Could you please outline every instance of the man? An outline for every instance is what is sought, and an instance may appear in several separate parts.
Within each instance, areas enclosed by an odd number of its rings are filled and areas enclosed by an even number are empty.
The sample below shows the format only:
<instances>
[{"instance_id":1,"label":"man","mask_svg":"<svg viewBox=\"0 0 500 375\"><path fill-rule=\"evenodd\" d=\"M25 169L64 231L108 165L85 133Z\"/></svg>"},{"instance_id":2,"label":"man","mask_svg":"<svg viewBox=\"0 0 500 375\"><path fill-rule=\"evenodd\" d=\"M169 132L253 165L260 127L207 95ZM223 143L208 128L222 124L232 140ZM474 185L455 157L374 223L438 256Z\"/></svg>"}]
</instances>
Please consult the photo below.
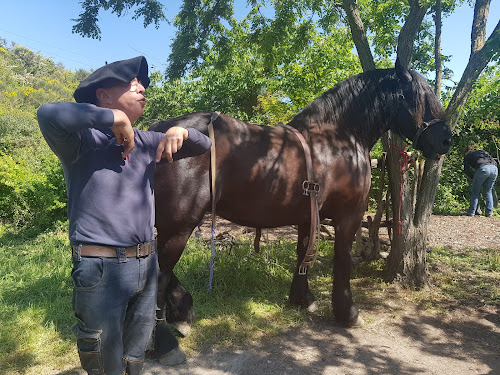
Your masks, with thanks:
<instances>
[{"instance_id":1,"label":"man","mask_svg":"<svg viewBox=\"0 0 500 375\"><path fill-rule=\"evenodd\" d=\"M73 95L77 103L51 103L41 106L38 111L39 126L47 142L62 163L68 198L69 237L73 252L73 307L77 322L74 328L82 367L90 374L120 375L124 373L135 375L141 372L146 348L155 324L158 264L154 236L154 172L156 164L164 157L170 162L182 158L204 154L211 146L209 138L194 129L173 127L164 134L133 129L132 125L143 115L145 103L144 93L149 84L147 60L140 56L135 58L115 62L101 67L80 83Z\"/></svg>"},{"instance_id":2,"label":"man","mask_svg":"<svg viewBox=\"0 0 500 375\"><path fill-rule=\"evenodd\" d=\"M489 218L492 214L493 206L493 195L492 193L493 187L498 175L498 169L496 161L485 150L474 150L470 147L465 150L464 165L464 171L468 177L472 178L472 189L469 210L468 208L467 215L470 216L474 216L478 207L479 196L482 188L486 201L485 215Z\"/></svg>"}]
</instances>

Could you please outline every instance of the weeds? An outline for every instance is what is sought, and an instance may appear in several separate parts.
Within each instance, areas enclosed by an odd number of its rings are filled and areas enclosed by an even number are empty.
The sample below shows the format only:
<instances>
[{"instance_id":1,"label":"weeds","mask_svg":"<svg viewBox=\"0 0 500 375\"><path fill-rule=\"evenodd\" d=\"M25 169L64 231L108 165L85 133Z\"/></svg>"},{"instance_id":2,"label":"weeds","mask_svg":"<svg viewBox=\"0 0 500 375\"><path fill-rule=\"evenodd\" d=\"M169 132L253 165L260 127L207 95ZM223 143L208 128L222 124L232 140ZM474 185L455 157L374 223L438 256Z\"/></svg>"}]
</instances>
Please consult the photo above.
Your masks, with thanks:
<instances>
[{"instance_id":1,"label":"weeds","mask_svg":"<svg viewBox=\"0 0 500 375\"><path fill-rule=\"evenodd\" d=\"M285 330L301 326L313 316L332 318L331 298L333 257L332 242L323 239L320 244L320 254L314 266L309 272L309 286L316 298L318 309L312 313L290 306L287 301L295 263L295 243L286 241L269 242L261 247L261 254L255 254L249 239L234 239L229 246L223 242L218 244L213 269L212 291L208 292L210 248L203 240L192 237L175 270L176 274L194 297L196 318L190 335L180 340L182 347L189 353L211 346L243 346L263 338L277 335ZM75 322L71 308L72 288L70 274L71 268L66 223L42 233L0 234L0 338L0 367L5 375L24 374L42 374L58 372L73 373L79 366L75 341L70 329ZM401 304L408 300L427 310L445 312L460 306L480 307L486 304L500 306L498 286L500 282L500 251L467 249L455 251L445 248L436 248L429 254L428 261L432 287L419 291L400 290L397 285L384 282L384 260L360 264L353 270L352 287L355 302L361 310L380 309L389 316L397 314ZM373 317L368 315L364 318L369 325Z\"/></svg>"}]
</instances>

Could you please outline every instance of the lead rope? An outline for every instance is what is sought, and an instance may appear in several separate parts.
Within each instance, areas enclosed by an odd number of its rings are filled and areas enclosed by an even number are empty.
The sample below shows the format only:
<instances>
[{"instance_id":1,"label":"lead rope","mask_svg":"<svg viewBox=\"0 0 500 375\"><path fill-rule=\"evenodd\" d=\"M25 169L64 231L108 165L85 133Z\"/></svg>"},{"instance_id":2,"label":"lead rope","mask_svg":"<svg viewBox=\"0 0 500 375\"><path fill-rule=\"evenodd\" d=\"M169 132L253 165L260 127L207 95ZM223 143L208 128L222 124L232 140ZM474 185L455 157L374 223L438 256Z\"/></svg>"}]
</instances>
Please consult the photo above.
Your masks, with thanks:
<instances>
[{"instance_id":1,"label":"lead rope","mask_svg":"<svg viewBox=\"0 0 500 375\"><path fill-rule=\"evenodd\" d=\"M400 155L400 183L399 196L398 219L398 234L401 234L401 225L402 227L401 218L401 213L402 193L402 189L403 177L404 173L408 171L413 165L415 161L411 157L406 151L407 143L402 150L395 146L390 143L390 147L391 147L399 151Z\"/></svg>"},{"instance_id":2,"label":"lead rope","mask_svg":"<svg viewBox=\"0 0 500 375\"><path fill-rule=\"evenodd\" d=\"M212 287L213 275L213 265L215 257L215 244L216 222L216 214L215 210L216 204L216 158L215 141L213 125L213 121L215 121L219 115L219 112L214 112L211 117L208 126L208 131L211 142L211 173L212 207L212 216L211 239L211 245L210 272L209 280L208 291L211 291Z\"/></svg>"}]
</instances>

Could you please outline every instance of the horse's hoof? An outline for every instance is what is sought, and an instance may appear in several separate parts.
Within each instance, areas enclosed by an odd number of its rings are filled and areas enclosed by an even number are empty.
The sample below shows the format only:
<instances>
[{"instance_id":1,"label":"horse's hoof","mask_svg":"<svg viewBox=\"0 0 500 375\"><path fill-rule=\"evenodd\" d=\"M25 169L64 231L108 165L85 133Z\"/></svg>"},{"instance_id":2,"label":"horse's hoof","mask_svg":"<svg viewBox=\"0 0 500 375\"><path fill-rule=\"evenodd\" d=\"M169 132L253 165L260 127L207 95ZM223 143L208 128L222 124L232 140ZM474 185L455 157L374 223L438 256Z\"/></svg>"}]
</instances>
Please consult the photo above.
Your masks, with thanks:
<instances>
[{"instance_id":1,"label":"horse's hoof","mask_svg":"<svg viewBox=\"0 0 500 375\"><path fill-rule=\"evenodd\" d=\"M184 351L178 346L177 347L173 349L167 353L161 356L159 359L160 364L164 366L175 366L185 362L186 360L186 355Z\"/></svg>"},{"instance_id":2,"label":"horse's hoof","mask_svg":"<svg viewBox=\"0 0 500 375\"><path fill-rule=\"evenodd\" d=\"M318 306L316 302L314 302L308 306L307 309L310 312L315 312L318 308Z\"/></svg>"},{"instance_id":3,"label":"horse's hoof","mask_svg":"<svg viewBox=\"0 0 500 375\"><path fill-rule=\"evenodd\" d=\"M185 322L176 322L174 323L173 324L174 328L184 337L185 337L189 334L191 329L191 325Z\"/></svg>"},{"instance_id":4,"label":"horse's hoof","mask_svg":"<svg viewBox=\"0 0 500 375\"><path fill-rule=\"evenodd\" d=\"M364 321L360 315L358 315L353 321L349 322L348 326L351 327L360 327L364 325Z\"/></svg>"}]
</instances>

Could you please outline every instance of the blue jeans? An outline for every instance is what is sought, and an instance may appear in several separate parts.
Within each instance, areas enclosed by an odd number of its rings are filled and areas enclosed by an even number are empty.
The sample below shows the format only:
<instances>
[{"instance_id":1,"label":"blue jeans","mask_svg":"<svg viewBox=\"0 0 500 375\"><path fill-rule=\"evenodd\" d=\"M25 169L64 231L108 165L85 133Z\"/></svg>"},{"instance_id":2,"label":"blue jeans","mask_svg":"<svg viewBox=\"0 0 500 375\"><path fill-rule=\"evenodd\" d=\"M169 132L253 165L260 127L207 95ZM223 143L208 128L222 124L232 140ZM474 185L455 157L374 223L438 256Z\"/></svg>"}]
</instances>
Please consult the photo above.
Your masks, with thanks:
<instances>
[{"instance_id":1,"label":"blue jeans","mask_svg":"<svg viewBox=\"0 0 500 375\"><path fill-rule=\"evenodd\" d=\"M145 356L145 352L155 325L155 317L157 290L158 261L156 252L141 258L121 256L114 258L81 257L77 246L74 251L72 277L74 286L73 295L73 307L77 322L74 328L82 368L91 374L121 375L127 373L140 374Z\"/></svg>"},{"instance_id":2,"label":"blue jeans","mask_svg":"<svg viewBox=\"0 0 500 375\"><path fill-rule=\"evenodd\" d=\"M498 169L496 165L489 164L479 167L475 173L472 184L472 190L470 204L467 215L473 216L475 213L478 205L479 197L482 187L486 201L486 205L485 214L487 215L491 214L493 207L493 196L492 192L493 186L498 176Z\"/></svg>"}]
</instances>

